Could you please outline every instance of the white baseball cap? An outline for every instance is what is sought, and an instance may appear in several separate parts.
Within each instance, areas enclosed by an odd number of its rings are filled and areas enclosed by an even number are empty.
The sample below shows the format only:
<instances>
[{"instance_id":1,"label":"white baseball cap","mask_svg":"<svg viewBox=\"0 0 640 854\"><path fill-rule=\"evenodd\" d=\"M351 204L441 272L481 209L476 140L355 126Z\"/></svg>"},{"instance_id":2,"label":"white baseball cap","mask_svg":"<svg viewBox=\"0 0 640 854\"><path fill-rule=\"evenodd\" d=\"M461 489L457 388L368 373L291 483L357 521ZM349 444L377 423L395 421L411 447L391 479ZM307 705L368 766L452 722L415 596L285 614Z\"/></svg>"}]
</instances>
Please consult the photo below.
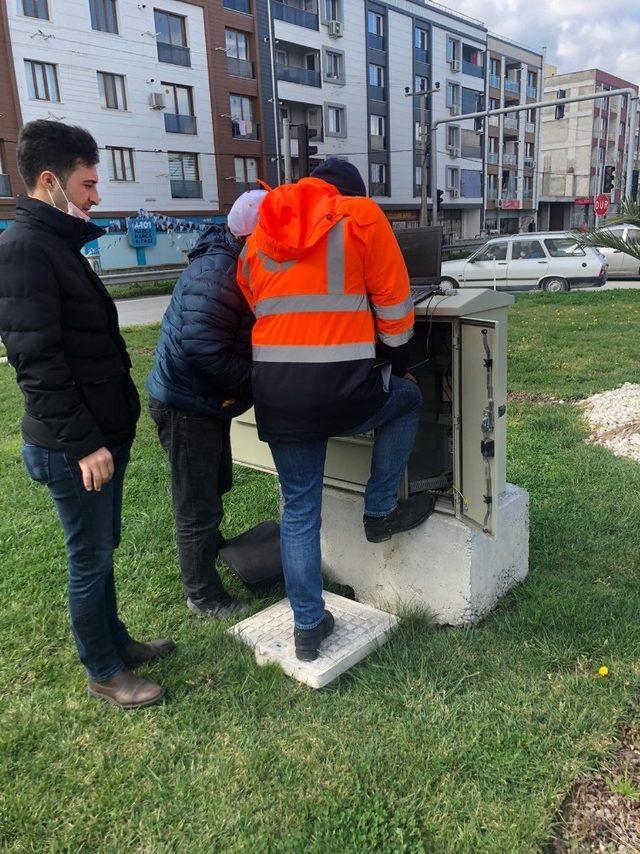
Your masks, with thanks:
<instances>
[{"instance_id":1,"label":"white baseball cap","mask_svg":"<svg viewBox=\"0 0 640 854\"><path fill-rule=\"evenodd\" d=\"M227 226L234 236L241 237L251 234L258 222L259 209L262 202L267 194L266 190L251 190L245 192L236 199L227 217Z\"/></svg>"}]
</instances>

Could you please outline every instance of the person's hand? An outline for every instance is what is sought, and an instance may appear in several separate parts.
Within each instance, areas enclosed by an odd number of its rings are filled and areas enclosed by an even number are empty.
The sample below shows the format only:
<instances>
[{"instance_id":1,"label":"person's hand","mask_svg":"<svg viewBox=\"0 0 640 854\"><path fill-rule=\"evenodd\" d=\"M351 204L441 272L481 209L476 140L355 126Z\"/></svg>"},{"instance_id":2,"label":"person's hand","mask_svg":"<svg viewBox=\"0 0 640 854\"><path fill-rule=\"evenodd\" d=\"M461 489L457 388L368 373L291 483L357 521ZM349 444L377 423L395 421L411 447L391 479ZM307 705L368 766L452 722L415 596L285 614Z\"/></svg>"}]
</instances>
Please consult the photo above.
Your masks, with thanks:
<instances>
[{"instance_id":1,"label":"person's hand","mask_svg":"<svg viewBox=\"0 0 640 854\"><path fill-rule=\"evenodd\" d=\"M81 470L84 487L86 491L100 491L103 485L109 482L113 476L114 472L114 465L112 455L106 447L102 447L91 454L79 460L78 464Z\"/></svg>"},{"instance_id":2,"label":"person's hand","mask_svg":"<svg viewBox=\"0 0 640 854\"><path fill-rule=\"evenodd\" d=\"M406 379L412 382L417 385L417 380L411 373L407 372L404 377L404 379Z\"/></svg>"},{"instance_id":3,"label":"person's hand","mask_svg":"<svg viewBox=\"0 0 640 854\"><path fill-rule=\"evenodd\" d=\"M232 405L236 403L236 399L226 399L222 404L222 408L224 408Z\"/></svg>"}]
</instances>

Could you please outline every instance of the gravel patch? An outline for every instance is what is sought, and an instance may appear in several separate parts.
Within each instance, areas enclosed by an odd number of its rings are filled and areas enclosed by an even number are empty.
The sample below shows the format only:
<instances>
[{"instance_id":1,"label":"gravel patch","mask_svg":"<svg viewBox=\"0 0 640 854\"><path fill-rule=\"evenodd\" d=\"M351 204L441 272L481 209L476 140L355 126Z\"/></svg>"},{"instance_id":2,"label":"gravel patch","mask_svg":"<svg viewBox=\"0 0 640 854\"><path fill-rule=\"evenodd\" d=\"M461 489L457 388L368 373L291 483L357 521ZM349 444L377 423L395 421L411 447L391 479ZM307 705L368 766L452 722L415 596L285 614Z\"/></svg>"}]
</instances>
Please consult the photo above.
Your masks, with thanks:
<instances>
[{"instance_id":1,"label":"gravel patch","mask_svg":"<svg viewBox=\"0 0 640 854\"><path fill-rule=\"evenodd\" d=\"M640 462L640 384L626 383L619 388L594 395L581 402L579 406L583 409L591 430L590 441L603 446L617 455Z\"/></svg>"}]
</instances>

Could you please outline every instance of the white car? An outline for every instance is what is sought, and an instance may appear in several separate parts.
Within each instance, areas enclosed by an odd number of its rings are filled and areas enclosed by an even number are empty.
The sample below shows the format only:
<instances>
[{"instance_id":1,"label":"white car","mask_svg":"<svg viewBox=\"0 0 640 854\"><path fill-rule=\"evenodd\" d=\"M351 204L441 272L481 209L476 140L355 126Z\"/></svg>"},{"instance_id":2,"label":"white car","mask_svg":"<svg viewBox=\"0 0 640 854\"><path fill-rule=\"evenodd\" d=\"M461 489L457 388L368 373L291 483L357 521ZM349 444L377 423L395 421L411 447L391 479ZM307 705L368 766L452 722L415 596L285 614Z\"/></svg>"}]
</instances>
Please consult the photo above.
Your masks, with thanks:
<instances>
[{"instance_id":1,"label":"white car","mask_svg":"<svg viewBox=\"0 0 640 854\"><path fill-rule=\"evenodd\" d=\"M568 231L506 235L490 240L467 259L443 262L441 266L441 282L444 286L461 287L488 287L512 291L519 291L540 289L551 292L569 291L572 286L603 286L608 276L603 255L596 248L580 247Z\"/></svg>"},{"instance_id":2,"label":"white car","mask_svg":"<svg viewBox=\"0 0 640 854\"><path fill-rule=\"evenodd\" d=\"M624 252L605 247L599 247L599 251L603 254L607 263L607 270L609 278L640 277L640 260ZM626 242L637 246L640 242L640 229L632 224L621 223L610 227L603 225L603 230L609 231Z\"/></svg>"}]
</instances>

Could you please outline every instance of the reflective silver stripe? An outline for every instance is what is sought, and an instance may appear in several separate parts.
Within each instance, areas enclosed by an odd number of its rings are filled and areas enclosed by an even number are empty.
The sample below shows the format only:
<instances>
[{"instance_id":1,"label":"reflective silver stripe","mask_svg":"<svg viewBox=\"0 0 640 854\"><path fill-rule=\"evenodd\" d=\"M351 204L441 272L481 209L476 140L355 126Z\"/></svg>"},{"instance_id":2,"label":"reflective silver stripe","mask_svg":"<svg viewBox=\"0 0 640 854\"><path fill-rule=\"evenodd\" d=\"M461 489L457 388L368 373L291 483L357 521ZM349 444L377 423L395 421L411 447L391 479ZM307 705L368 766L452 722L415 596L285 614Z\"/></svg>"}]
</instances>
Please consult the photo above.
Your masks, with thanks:
<instances>
[{"instance_id":1,"label":"reflective silver stripe","mask_svg":"<svg viewBox=\"0 0 640 854\"><path fill-rule=\"evenodd\" d=\"M396 320L401 319L411 312L410 311L413 305L413 299L409 296L401 303L390 305L381 306L376 304L372 304L372 308L378 318L386 320Z\"/></svg>"},{"instance_id":2,"label":"reflective silver stripe","mask_svg":"<svg viewBox=\"0 0 640 854\"><path fill-rule=\"evenodd\" d=\"M369 311L367 295L337 294L315 294L313 295L299 295L276 297L264 299L258 302L255 307L255 316L259 317L292 313L319 312L360 312Z\"/></svg>"},{"instance_id":3,"label":"reflective silver stripe","mask_svg":"<svg viewBox=\"0 0 640 854\"><path fill-rule=\"evenodd\" d=\"M344 245L344 220L341 219L328 233L327 244L327 287L329 293L338 294L344 293L344 262L345 258Z\"/></svg>"},{"instance_id":4,"label":"reflective silver stripe","mask_svg":"<svg viewBox=\"0 0 640 854\"><path fill-rule=\"evenodd\" d=\"M253 347L253 359L257 362L329 363L375 358L375 345L368 343L354 343L352 344L330 345L257 345Z\"/></svg>"},{"instance_id":5,"label":"reflective silver stripe","mask_svg":"<svg viewBox=\"0 0 640 854\"><path fill-rule=\"evenodd\" d=\"M241 261L242 265L242 273L245 279L250 287L249 278L249 265L246 259L246 257L248 250L248 245L249 244L245 243L239 257Z\"/></svg>"},{"instance_id":6,"label":"reflective silver stripe","mask_svg":"<svg viewBox=\"0 0 640 854\"><path fill-rule=\"evenodd\" d=\"M273 273L284 272L297 263L296 259L292 259L285 261L279 262L259 249L256 254L266 270Z\"/></svg>"},{"instance_id":7,"label":"reflective silver stripe","mask_svg":"<svg viewBox=\"0 0 640 854\"><path fill-rule=\"evenodd\" d=\"M413 327L400 333L394 334L388 334L378 331L379 338L382 342L391 347L395 347L400 346L408 342L413 336Z\"/></svg>"}]
</instances>

